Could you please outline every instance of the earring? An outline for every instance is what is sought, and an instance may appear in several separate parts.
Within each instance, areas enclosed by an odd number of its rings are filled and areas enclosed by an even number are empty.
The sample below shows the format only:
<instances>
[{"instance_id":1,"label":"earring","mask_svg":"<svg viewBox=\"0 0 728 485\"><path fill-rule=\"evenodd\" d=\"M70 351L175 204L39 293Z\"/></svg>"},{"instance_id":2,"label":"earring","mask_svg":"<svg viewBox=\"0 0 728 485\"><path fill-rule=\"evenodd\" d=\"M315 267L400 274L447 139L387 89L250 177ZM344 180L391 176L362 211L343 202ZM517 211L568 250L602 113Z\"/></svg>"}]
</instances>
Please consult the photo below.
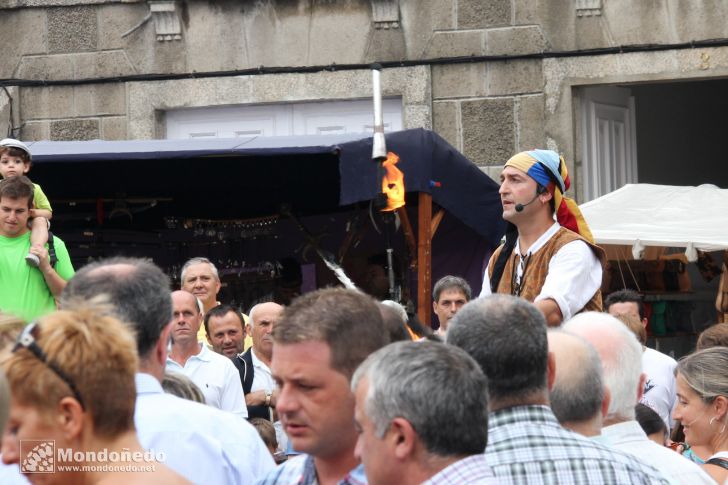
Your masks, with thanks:
<instances>
[{"instance_id":1,"label":"earring","mask_svg":"<svg viewBox=\"0 0 728 485\"><path fill-rule=\"evenodd\" d=\"M711 427L714 422L716 418L714 417L712 417L709 422L710 426L711 424Z\"/></svg>"}]
</instances>

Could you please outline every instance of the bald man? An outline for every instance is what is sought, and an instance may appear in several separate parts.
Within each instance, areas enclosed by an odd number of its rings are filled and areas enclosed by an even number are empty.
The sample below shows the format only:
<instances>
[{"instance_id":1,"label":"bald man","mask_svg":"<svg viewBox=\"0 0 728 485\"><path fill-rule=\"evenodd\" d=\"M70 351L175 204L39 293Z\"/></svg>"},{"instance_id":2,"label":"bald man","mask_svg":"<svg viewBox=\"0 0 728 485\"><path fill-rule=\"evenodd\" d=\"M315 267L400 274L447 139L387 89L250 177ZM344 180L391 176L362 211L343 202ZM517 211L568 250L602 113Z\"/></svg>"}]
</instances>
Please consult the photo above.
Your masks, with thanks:
<instances>
[{"instance_id":1,"label":"bald man","mask_svg":"<svg viewBox=\"0 0 728 485\"><path fill-rule=\"evenodd\" d=\"M272 302L265 302L253 306L249 314L248 332L252 337L252 346L245 352L239 355L233 361L240 374L243 386L249 417L261 417L272 421L278 394L275 382L271 374L270 366L273 348L272 331L283 309L282 305Z\"/></svg>"},{"instance_id":2,"label":"bald man","mask_svg":"<svg viewBox=\"0 0 728 485\"><path fill-rule=\"evenodd\" d=\"M561 330L549 330L548 335L548 351L554 355L556 366L556 377L550 395L551 408L561 425L584 436L589 437L600 435L602 427L609 405L609 391L604 387L601 361L595 349L585 339Z\"/></svg>"},{"instance_id":3,"label":"bald man","mask_svg":"<svg viewBox=\"0 0 728 485\"><path fill-rule=\"evenodd\" d=\"M599 354L602 365L605 384L609 390L611 397L608 411L602 430L602 438L613 447L623 452L632 454L644 462L657 468L676 483L687 485L708 484L713 481L701 467L666 447L659 445L649 439L635 418L635 407L643 393L645 378L642 368L642 347L634 334L622 323L612 316L599 312L585 312L573 318L564 325L565 330L581 336L592 344Z\"/></svg>"},{"instance_id":4,"label":"bald man","mask_svg":"<svg viewBox=\"0 0 728 485\"><path fill-rule=\"evenodd\" d=\"M204 395L207 404L246 418L248 414L238 372L230 359L214 352L205 345L198 342L197 335L202 322L202 315L197 299L192 293L182 290L172 292L173 311L172 328L172 347L167 359L166 370L183 374L192 380L200 389Z\"/></svg>"}]
</instances>

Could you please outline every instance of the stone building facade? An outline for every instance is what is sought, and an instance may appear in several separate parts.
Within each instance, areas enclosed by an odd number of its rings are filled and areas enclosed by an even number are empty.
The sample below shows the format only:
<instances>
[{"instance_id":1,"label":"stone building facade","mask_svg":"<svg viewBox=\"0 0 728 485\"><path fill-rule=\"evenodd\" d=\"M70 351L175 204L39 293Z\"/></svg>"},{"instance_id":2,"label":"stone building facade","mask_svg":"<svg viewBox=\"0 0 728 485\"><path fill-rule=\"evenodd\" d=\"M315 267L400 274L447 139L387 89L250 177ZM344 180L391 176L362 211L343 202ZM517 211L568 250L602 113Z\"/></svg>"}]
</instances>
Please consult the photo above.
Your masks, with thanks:
<instances>
[{"instance_id":1,"label":"stone building facade","mask_svg":"<svg viewBox=\"0 0 728 485\"><path fill-rule=\"evenodd\" d=\"M703 140L705 130L725 125L715 108L723 109L723 80L728 73L728 2L716 0L119 0L0 0L0 131L28 140L144 139L165 137L165 116L175 109L362 99L372 96L368 63L381 62L384 95L401 99L403 128L432 128L492 176L513 152L534 147L549 147L563 153L575 176L577 196L594 195L634 179L662 182L663 167L670 167L672 177L693 183L694 163L688 170L674 152L702 150L700 160L719 153L716 133ZM587 103L609 110L613 89L627 93L626 116L609 125L615 138L600 139L598 114L595 136L588 125ZM656 156L662 144L679 142L668 130L683 133L698 122L706 122L706 129L693 129L685 146ZM590 156L602 147L613 148L612 162L596 165ZM719 184L728 185L728 168L711 172ZM631 153L632 160L625 169L620 150ZM669 112L681 113L668 123ZM611 179L599 190L600 180Z\"/></svg>"}]
</instances>

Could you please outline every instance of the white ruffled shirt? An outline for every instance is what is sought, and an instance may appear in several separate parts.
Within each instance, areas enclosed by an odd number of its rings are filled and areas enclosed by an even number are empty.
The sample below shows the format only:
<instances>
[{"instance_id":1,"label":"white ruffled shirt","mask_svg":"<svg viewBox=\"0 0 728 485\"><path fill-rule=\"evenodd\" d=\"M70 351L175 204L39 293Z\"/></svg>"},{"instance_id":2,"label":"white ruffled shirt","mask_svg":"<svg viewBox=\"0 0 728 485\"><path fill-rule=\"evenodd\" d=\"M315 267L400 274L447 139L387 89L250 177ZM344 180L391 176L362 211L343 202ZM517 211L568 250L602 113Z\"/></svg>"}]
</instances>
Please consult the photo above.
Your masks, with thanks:
<instances>
[{"instance_id":1,"label":"white ruffled shirt","mask_svg":"<svg viewBox=\"0 0 728 485\"><path fill-rule=\"evenodd\" d=\"M564 245L550 260L548 272L543 286L538 296L534 299L534 303L546 299L553 299L558 305L565 322L572 317L586 305L600 287L602 280L602 265L598 258L587 244L580 240L576 240ZM556 222L535 241L524 256L527 258L541 249L554 236L561 226ZM491 294L488 266L485 273L480 298ZM520 255L520 241L517 242L513 253ZM517 267L517 276L520 280L522 274L522 269L520 263Z\"/></svg>"}]
</instances>

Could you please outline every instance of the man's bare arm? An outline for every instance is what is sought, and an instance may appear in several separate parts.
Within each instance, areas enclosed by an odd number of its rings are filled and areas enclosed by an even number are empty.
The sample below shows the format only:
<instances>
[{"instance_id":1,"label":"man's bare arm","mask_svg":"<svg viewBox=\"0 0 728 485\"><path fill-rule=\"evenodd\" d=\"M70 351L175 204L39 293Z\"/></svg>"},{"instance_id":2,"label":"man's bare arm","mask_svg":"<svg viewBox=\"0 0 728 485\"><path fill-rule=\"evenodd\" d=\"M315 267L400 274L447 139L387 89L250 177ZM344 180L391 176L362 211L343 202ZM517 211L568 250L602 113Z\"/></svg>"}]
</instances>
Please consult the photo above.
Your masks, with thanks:
<instances>
[{"instance_id":1,"label":"man's bare arm","mask_svg":"<svg viewBox=\"0 0 728 485\"><path fill-rule=\"evenodd\" d=\"M535 302L535 306L544 314L548 327L554 327L559 326L562 322L563 316L559 306L554 299L547 298L547 299L542 300Z\"/></svg>"}]
</instances>

